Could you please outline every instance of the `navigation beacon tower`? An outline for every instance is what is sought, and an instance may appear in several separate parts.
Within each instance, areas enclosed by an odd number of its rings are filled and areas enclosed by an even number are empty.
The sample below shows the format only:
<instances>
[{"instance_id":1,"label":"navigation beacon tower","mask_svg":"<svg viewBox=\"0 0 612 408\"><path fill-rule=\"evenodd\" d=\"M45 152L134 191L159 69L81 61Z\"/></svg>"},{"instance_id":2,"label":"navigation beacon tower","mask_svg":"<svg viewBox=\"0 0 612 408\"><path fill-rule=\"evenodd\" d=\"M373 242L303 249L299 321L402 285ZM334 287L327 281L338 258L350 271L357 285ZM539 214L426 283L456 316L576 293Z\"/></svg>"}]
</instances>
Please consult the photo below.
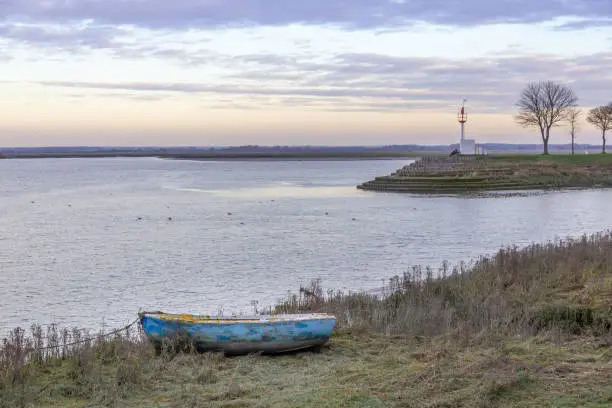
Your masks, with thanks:
<instances>
[{"instance_id":1,"label":"navigation beacon tower","mask_svg":"<svg viewBox=\"0 0 612 408\"><path fill-rule=\"evenodd\" d=\"M459 112L457 116L460 124L461 134L459 148L460 154L476 154L476 145L475 140L471 139L465 139L465 124L467 121L467 115L465 112L465 107L464 105L467 100L463 99Z\"/></svg>"}]
</instances>

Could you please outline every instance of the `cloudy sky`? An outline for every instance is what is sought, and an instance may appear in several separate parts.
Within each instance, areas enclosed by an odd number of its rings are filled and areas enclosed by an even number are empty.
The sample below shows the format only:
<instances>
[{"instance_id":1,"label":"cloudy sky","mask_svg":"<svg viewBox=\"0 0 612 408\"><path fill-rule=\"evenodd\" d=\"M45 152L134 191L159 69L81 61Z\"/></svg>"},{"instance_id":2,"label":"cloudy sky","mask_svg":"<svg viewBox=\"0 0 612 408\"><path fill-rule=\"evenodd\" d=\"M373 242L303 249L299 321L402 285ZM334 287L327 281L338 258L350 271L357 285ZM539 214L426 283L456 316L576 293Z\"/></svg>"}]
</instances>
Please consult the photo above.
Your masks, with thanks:
<instances>
[{"instance_id":1,"label":"cloudy sky","mask_svg":"<svg viewBox=\"0 0 612 408\"><path fill-rule=\"evenodd\" d=\"M3 0L0 4L0 146L67 145L385 144L396 143L452 143L458 138L457 107L465 97L469 111L468 135L480 141L538 142L538 132L522 130L512 120L519 91L529 80L554 79L572 85L585 109L612 100L612 0L116 0ZM598 142L598 132L585 122L578 136L582 142ZM567 130L559 127L551 137L553 143L568 142Z\"/></svg>"}]
</instances>

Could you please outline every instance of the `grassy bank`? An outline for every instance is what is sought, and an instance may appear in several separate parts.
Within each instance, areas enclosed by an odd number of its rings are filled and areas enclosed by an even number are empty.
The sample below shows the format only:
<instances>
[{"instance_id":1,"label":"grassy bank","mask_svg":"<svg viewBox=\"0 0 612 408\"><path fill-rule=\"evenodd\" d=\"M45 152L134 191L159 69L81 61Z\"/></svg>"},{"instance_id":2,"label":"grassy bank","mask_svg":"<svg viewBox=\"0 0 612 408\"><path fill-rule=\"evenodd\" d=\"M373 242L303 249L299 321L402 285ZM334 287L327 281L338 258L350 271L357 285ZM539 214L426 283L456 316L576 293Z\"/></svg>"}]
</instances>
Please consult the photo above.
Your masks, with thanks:
<instances>
[{"instance_id":1,"label":"grassy bank","mask_svg":"<svg viewBox=\"0 0 612 408\"><path fill-rule=\"evenodd\" d=\"M482 156L426 157L389 175L377 178L359 185L358 189L377 191L415 193L457 193L477 191L541 190L550 189L608 187L612 186L612 155L593 155L504 155Z\"/></svg>"},{"instance_id":2,"label":"grassy bank","mask_svg":"<svg viewBox=\"0 0 612 408\"><path fill-rule=\"evenodd\" d=\"M159 358L137 332L123 333L76 346L62 346L85 334L51 330L46 337L35 328L33 339L26 339L18 329L0 350L0 407L26 406L47 407L115 406L138 407L554 407L606 407L612 405L612 232L578 239L531 246L525 249L507 248L490 257L479 259L472 267L442 268L438 270L416 268L390 281L382 298L362 293L325 292L316 281L276 307L275 312L327 311L338 315L338 326L330 343L320 351L272 357L251 356L228 358L218 354L164 353ZM43 345L58 346L40 353L34 349Z\"/></svg>"}]
</instances>

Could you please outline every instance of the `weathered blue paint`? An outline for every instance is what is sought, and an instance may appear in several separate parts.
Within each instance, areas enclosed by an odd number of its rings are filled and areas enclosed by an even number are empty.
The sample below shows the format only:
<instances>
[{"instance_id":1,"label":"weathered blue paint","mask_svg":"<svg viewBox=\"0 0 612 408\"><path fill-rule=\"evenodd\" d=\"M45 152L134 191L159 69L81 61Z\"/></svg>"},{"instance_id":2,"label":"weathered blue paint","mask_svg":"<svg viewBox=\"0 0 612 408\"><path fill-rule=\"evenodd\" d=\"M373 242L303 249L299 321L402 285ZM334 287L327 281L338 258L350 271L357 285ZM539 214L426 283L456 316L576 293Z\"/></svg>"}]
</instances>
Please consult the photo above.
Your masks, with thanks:
<instances>
[{"instance_id":1,"label":"weathered blue paint","mask_svg":"<svg viewBox=\"0 0 612 408\"><path fill-rule=\"evenodd\" d=\"M160 312L140 314L142 328L149 339L157 345L166 340L171 340L180 336L186 337L201 351L216 350L231 353L270 352L283 352L312 347L322 345L328 341L333 330L336 320L335 316L324 314L285 315L271 316L231 317L221 317L211 318L207 316L167 314Z\"/></svg>"}]
</instances>

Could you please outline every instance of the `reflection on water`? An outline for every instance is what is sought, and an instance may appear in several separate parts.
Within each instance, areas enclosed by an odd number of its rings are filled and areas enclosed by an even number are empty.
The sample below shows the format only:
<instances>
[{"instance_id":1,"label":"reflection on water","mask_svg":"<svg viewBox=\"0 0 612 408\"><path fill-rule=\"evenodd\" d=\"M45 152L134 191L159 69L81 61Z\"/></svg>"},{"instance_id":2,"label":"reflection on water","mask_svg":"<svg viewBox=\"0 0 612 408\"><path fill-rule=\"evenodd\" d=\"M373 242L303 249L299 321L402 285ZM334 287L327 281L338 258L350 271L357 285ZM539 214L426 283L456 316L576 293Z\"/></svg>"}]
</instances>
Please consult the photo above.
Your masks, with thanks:
<instances>
[{"instance_id":1,"label":"reflection on water","mask_svg":"<svg viewBox=\"0 0 612 408\"><path fill-rule=\"evenodd\" d=\"M527 243L607 229L612 219L608 209L612 190L555 192L523 197L432 197L364 192L354 188L359 182L392 172L407 161L256 161L208 162L143 159L0 160L0 271L0 330L34 322L55 322L88 327L116 326L133 319L139 309L203 313L251 311L251 300L267 305L314 278L321 278L325 287L348 290L379 288L381 282L415 264L439 265L443 259L454 263L497 250L502 245Z\"/></svg>"},{"instance_id":2,"label":"reflection on water","mask_svg":"<svg viewBox=\"0 0 612 408\"><path fill-rule=\"evenodd\" d=\"M221 197L241 199L255 199L284 198L326 198L346 196L350 196L355 194L355 186L329 187L306 187L284 182L281 182L276 185L271 185L266 187L227 189L212 190L192 188L174 188L172 190L199 193L206 193Z\"/></svg>"}]
</instances>

